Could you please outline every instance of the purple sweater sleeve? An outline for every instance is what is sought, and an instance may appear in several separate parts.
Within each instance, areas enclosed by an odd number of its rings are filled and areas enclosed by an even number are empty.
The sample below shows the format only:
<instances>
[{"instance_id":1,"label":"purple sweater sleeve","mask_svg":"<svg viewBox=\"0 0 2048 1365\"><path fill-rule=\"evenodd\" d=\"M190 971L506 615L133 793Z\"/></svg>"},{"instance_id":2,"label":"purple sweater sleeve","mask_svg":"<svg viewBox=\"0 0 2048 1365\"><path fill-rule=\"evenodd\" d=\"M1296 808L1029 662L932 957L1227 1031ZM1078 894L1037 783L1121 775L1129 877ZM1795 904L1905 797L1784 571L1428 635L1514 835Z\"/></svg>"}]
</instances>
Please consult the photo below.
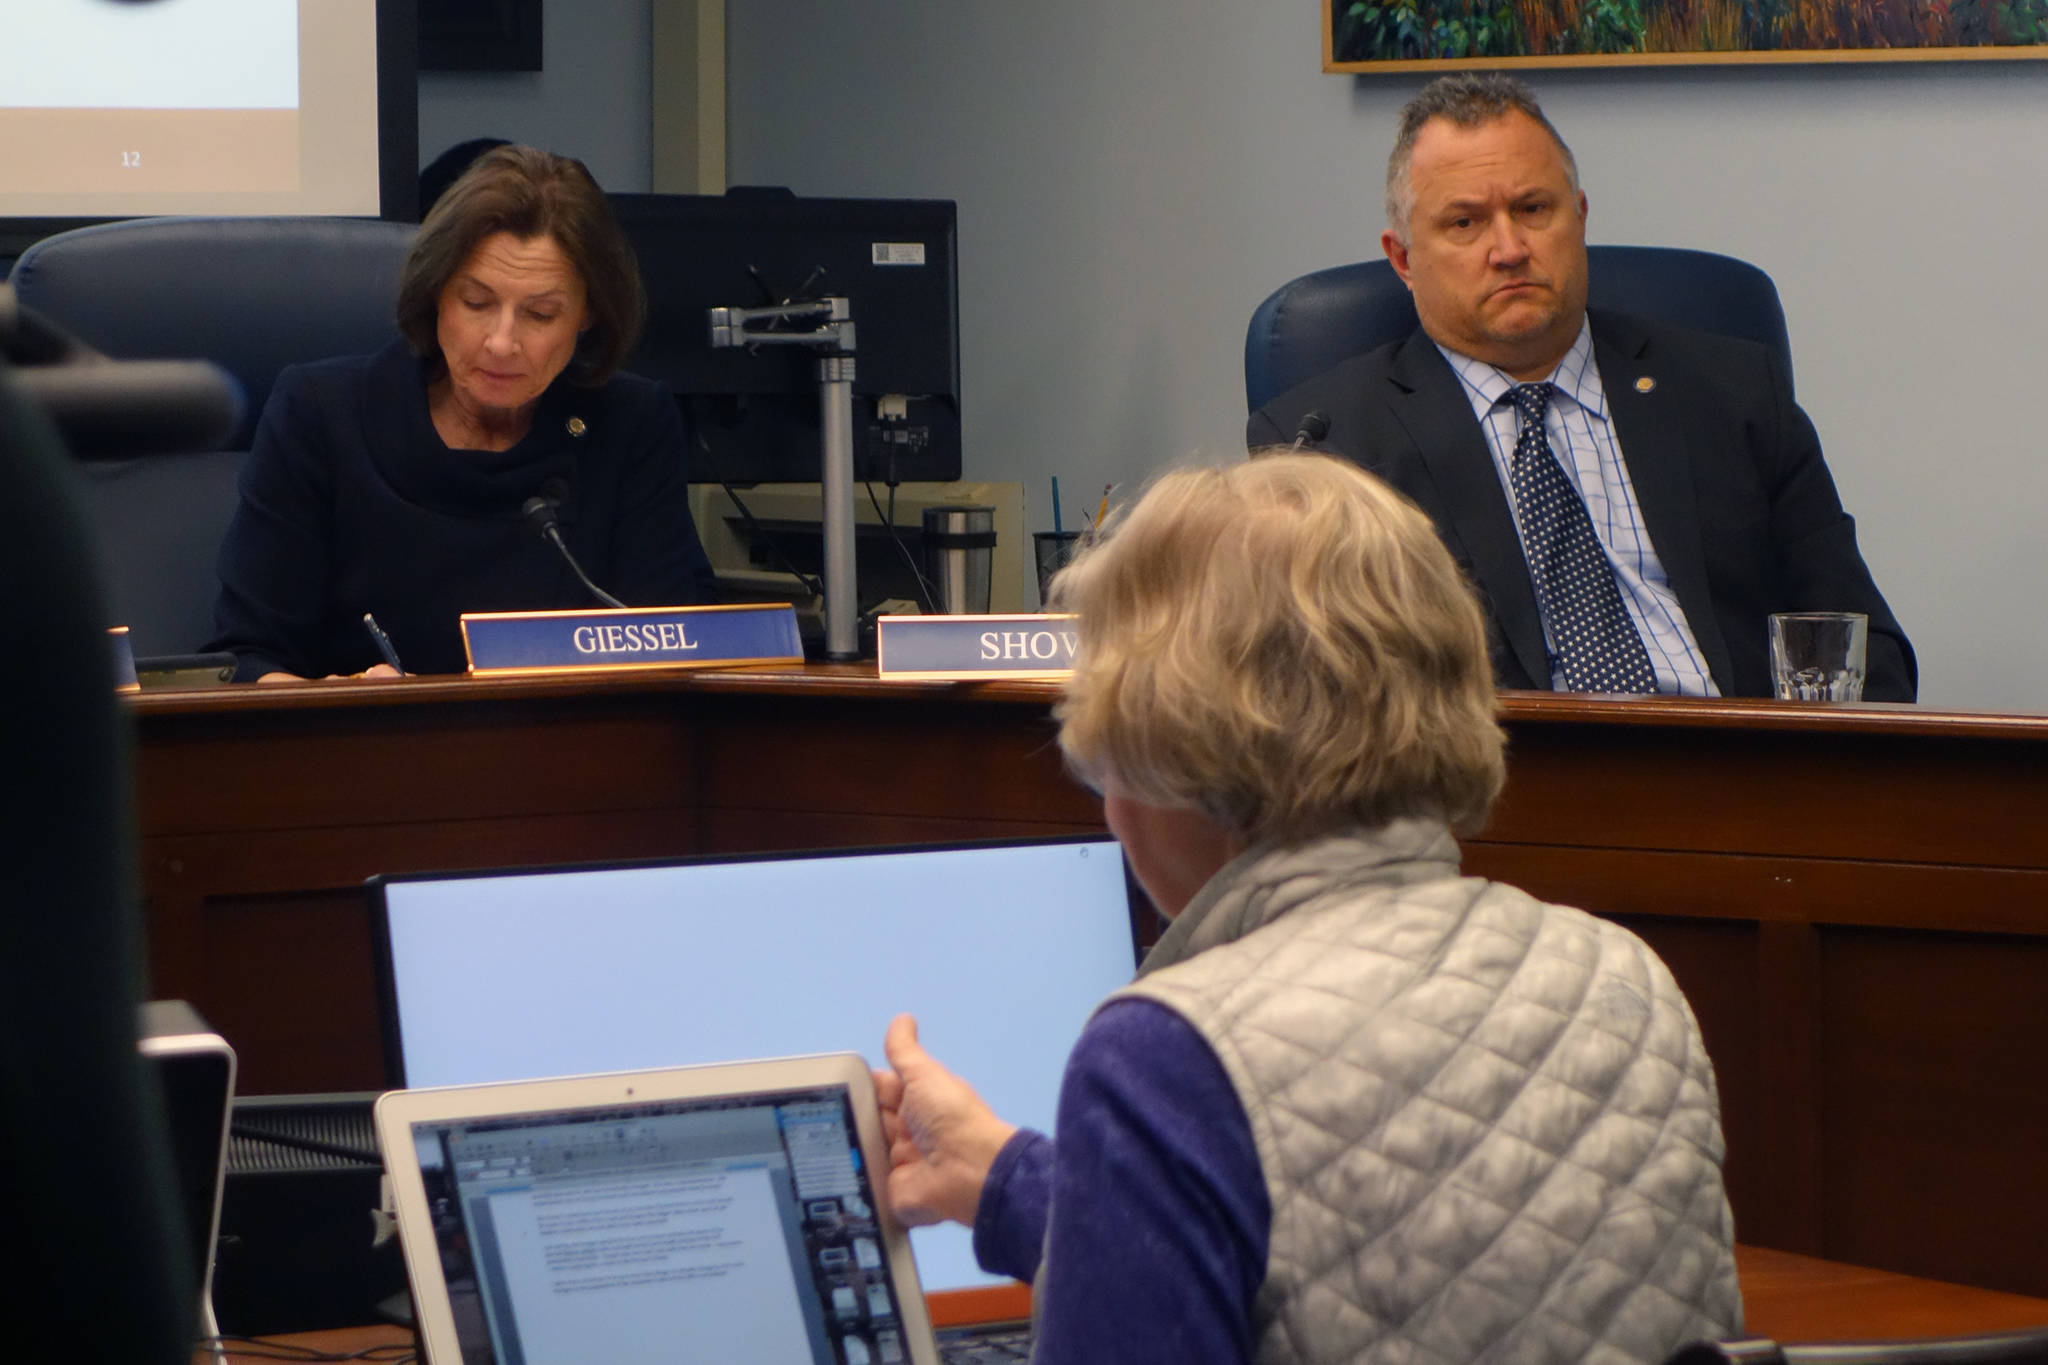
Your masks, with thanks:
<instances>
[{"instance_id":1,"label":"purple sweater sleeve","mask_svg":"<svg viewBox=\"0 0 2048 1365\"><path fill-rule=\"evenodd\" d=\"M1028 1282L1035 1277L1042 1254L1051 1194L1055 1147L1051 1139L1030 1129L1019 1129L999 1152L985 1182L973 1230L973 1248L982 1270Z\"/></svg>"},{"instance_id":2,"label":"purple sweater sleeve","mask_svg":"<svg viewBox=\"0 0 2048 1365\"><path fill-rule=\"evenodd\" d=\"M1271 1211L1250 1125L1228 1077L1207 1042L1177 1014L1148 1000L1123 1000L1105 1007L1090 1021L1069 1060L1060 1096L1057 1145L1039 1133L1019 1132L997 1157L977 1213L974 1245L985 1269L1030 1280L1044 1245L1051 1260L1037 1305L1038 1339L1034 1360L1044 1365L1168 1358L1189 1365L1250 1361L1253 1349L1251 1305L1265 1274Z\"/></svg>"}]
</instances>

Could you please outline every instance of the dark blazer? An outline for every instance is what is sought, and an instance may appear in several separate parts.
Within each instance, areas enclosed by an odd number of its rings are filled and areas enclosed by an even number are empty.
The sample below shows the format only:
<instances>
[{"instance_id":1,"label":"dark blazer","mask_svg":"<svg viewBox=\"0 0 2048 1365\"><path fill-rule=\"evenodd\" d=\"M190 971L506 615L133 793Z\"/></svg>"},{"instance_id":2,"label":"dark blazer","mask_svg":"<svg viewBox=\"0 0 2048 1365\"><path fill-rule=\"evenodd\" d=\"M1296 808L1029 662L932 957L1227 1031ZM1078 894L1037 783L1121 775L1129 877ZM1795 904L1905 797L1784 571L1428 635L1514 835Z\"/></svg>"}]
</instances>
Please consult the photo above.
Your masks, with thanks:
<instances>
[{"instance_id":1,"label":"dark blazer","mask_svg":"<svg viewBox=\"0 0 2048 1365\"><path fill-rule=\"evenodd\" d=\"M559 527L571 551L595 581L631 606L685 605L709 599L714 580L687 507L687 432L672 394L654 381L622 373L598 388L579 388L560 378L541 396L529 434L505 452L450 451L432 424L421 363L395 342L381 353L291 367L279 375L241 475L239 504L220 549L215 649L234 652L243 680L275 669L311 677L364 670L381 658L361 619L372 611L410 673L460 673L467 665L458 623L463 612L597 607L560 557L525 521L522 503L543 490L560 489Z\"/></svg>"},{"instance_id":2,"label":"dark blazer","mask_svg":"<svg viewBox=\"0 0 2048 1365\"><path fill-rule=\"evenodd\" d=\"M1666 326L1623 314L1590 313L1595 355L1615 431L1650 537L1718 688L1729 696L1771 696L1767 616L1781 610L1843 610L1867 613L1870 625L1865 698L1877 701L1912 701L1918 688L1914 652L1860 555L1811 423L1792 399L1789 378L1768 351L1754 343ZM1426 511L1481 595L1488 612L1496 682L1504 688L1548 689L1550 673L1533 586L1488 444L1459 380L1436 346L1419 330L1405 340L1350 359L1273 400L1249 418L1246 438L1253 447L1292 441L1305 413L1323 411L1331 425L1320 448L1352 459L1400 489Z\"/></svg>"}]
</instances>

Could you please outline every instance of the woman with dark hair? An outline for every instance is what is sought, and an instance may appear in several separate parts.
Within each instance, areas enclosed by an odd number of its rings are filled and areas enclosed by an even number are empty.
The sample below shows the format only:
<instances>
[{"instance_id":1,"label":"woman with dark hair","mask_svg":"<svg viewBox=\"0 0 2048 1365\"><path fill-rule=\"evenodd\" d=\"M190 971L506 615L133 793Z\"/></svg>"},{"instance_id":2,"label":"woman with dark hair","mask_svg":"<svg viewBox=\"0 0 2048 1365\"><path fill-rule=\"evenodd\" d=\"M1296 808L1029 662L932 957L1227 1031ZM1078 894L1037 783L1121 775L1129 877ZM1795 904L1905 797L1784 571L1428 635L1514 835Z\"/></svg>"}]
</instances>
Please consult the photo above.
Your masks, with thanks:
<instances>
[{"instance_id":1,"label":"woman with dark hair","mask_svg":"<svg viewBox=\"0 0 2048 1365\"><path fill-rule=\"evenodd\" d=\"M280 374L241 477L240 503L221 548L214 648L235 653L241 679L277 680L391 673L362 619L372 613L410 672L461 672L466 664L457 621L463 612L564 609L595 605L558 554L528 524L521 507L537 495L554 502L563 539L596 582L630 605L685 605L708 597L712 576L687 509L686 432L675 400L660 384L618 371L637 338L645 310L636 262L599 188L580 162L524 146L488 151L434 204L411 247L398 284L397 321L403 340L378 353L294 367Z\"/></svg>"}]
</instances>

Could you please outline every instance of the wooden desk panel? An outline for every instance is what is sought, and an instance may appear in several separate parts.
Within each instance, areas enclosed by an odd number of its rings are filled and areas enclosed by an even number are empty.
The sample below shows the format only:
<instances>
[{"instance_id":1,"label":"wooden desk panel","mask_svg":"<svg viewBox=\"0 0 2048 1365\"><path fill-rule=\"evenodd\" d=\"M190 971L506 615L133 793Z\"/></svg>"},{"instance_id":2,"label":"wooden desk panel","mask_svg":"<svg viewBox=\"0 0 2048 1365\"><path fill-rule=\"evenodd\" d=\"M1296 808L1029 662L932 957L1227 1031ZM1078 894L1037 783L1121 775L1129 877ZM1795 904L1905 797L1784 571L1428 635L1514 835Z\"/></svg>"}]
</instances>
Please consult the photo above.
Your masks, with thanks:
<instances>
[{"instance_id":1,"label":"wooden desk panel","mask_svg":"<svg viewBox=\"0 0 2048 1365\"><path fill-rule=\"evenodd\" d=\"M1807 709L1755 702L1604 702L1523 695L1509 699L1511 786L1487 831L1468 844L1467 869L1612 916L1638 932L1671 963L1701 1022L1722 1086L1730 1189L1744 1241L2030 1293L2048 1293L2048 1257L2035 1230L2048 1207L2048 1164L2040 1160L2048 1100L2036 1081L2048 1043L2048 727L2039 719L1929 715L1907 708Z\"/></svg>"},{"instance_id":2,"label":"wooden desk panel","mask_svg":"<svg viewBox=\"0 0 2048 1365\"><path fill-rule=\"evenodd\" d=\"M1750 1246L1737 1246L1737 1263L1745 1302L1748 1333L1782 1342L1858 1342L1966 1335L2048 1326L2048 1301L1922 1279ZM332 1330L265 1339L313 1351L339 1353L378 1350L382 1359L410 1348L412 1339L405 1329L385 1326ZM230 1362L278 1358L229 1350Z\"/></svg>"},{"instance_id":3,"label":"wooden desk panel","mask_svg":"<svg viewBox=\"0 0 2048 1365\"><path fill-rule=\"evenodd\" d=\"M1467 846L1467 869L1620 919L1665 955L1694 1005L1720 1076L1737 1225L1745 1241L2035 1294L2048 1294L2048 1256L2031 1230L2048 1223L2048 1088L2038 1084L2048 1022L2048 720L1746 702L1607 701L1519 693L1505 699L1511 782L1492 823ZM190 999L236 1044L248 1093L373 1089L383 1081L361 881L371 873L1100 830L1099 805L1062 774L1043 684L882 685L855 665L708 674L559 679L422 680L138 696L138 790L153 992Z\"/></svg>"}]
</instances>

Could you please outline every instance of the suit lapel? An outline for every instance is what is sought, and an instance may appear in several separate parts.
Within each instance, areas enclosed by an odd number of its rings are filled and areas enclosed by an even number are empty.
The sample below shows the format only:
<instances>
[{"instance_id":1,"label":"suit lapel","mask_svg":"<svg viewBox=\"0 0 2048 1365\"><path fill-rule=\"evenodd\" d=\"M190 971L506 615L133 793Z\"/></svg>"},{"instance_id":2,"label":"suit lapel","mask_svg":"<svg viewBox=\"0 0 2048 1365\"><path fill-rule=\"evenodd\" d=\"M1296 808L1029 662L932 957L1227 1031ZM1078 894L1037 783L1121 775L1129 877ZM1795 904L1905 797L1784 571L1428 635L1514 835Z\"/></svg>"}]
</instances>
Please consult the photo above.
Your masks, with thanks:
<instances>
[{"instance_id":1,"label":"suit lapel","mask_svg":"<svg viewBox=\"0 0 2048 1365\"><path fill-rule=\"evenodd\" d=\"M1389 372L1391 410L1411 441L1439 494L1439 529L1448 531L1454 553L1467 563L1507 645L1535 689L1550 687L1550 668L1532 583L1507 500L1483 432L1474 418L1466 391L1438 349L1419 328L1397 352Z\"/></svg>"},{"instance_id":2,"label":"suit lapel","mask_svg":"<svg viewBox=\"0 0 2048 1365\"><path fill-rule=\"evenodd\" d=\"M1693 478L1693 461L1704 456L1692 446L1686 411L1688 396L1678 389L1678 376L1662 373L1648 336L1623 316L1595 312L1591 315L1596 361L1618 441L1652 545L1716 683L1725 696L1734 689L1732 660L1712 606Z\"/></svg>"}]
</instances>

